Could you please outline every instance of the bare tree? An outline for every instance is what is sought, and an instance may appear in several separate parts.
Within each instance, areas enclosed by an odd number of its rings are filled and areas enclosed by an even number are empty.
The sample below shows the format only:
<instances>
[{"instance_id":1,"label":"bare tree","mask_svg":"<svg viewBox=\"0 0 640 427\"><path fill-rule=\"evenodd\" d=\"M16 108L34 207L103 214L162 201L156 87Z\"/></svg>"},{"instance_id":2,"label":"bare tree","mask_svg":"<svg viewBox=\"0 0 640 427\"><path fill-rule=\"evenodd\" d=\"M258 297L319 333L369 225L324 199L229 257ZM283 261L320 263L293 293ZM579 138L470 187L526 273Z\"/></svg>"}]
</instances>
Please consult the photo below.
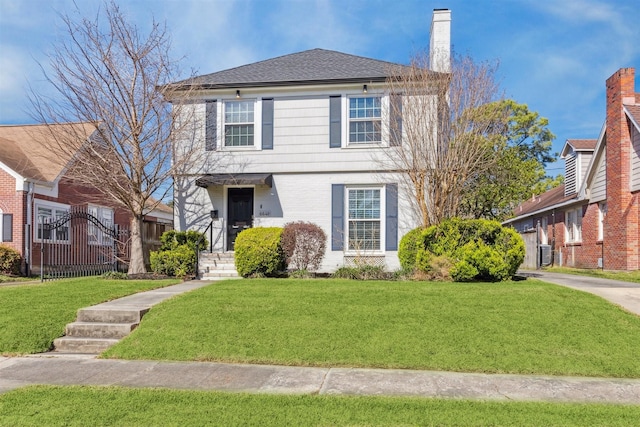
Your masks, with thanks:
<instances>
[{"instance_id":1,"label":"bare tree","mask_svg":"<svg viewBox=\"0 0 640 427\"><path fill-rule=\"evenodd\" d=\"M384 160L386 169L393 169L400 173L422 226L426 227L458 214L462 195L467 182L490 169L496 162L492 142L495 136L504 132L502 113L499 109L486 109L481 107L501 98L495 78L496 66L486 63L477 64L470 57L453 57L450 74L430 71L428 55L418 54L412 60L409 66L398 67L390 72L391 77L387 81L387 89L390 94L402 94L402 102L390 102L390 114L403 120L392 120L389 132L403 135L402 143L388 149Z\"/></svg>"},{"instance_id":2,"label":"bare tree","mask_svg":"<svg viewBox=\"0 0 640 427\"><path fill-rule=\"evenodd\" d=\"M194 159L189 155L183 155L174 161L172 138L174 132L181 135L183 152L196 154L200 152L184 146L185 133L194 134L198 122L185 118L193 109L180 101L189 97L188 91L174 92L168 83L177 80L179 71L178 62L170 58L170 39L165 25L153 21L149 32L143 34L139 28L129 22L117 4L112 1L104 4L104 10L96 14L95 19L82 18L74 19L68 15L61 15L67 37L54 46L50 59L50 72L43 71L46 81L55 88L55 96L47 97L32 90L30 95L34 118L50 126L52 141L50 145L51 156L63 160L72 159L68 175L78 183L96 188L110 201L126 209L131 214L131 254L129 274L145 273L142 227L144 215L151 211L171 188L170 180L175 172ZM79 121L90 129L92 136L87 140L85 131L78 132L78 126L66 126L63 133L57 125Z\"/></svg>"}]
</instances>

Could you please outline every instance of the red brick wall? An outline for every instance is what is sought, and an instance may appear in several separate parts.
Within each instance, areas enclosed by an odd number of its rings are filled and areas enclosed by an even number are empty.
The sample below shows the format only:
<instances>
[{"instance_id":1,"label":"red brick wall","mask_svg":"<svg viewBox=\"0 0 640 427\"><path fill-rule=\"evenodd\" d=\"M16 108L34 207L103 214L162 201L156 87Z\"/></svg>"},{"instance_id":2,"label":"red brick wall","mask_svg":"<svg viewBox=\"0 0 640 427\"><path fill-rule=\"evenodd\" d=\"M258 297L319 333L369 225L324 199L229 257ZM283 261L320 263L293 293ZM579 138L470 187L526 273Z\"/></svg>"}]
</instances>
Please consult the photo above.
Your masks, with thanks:
<instances>
[{"instance_id":1,"label":"red brick wall","mask_svg":"<svg viewBox=\"0 0 640 427\"><path fill-rule=\"evenodd\" d=\"M623 111L623 103L635 103L634 82L635 74L633 68L625 68L618 71L609 78L606 83L607 109L606 124L607 140L606 148L607 162L607 205L608 213L605 221L604 238L604 260L605 268L619 270L635 270L639 268L638 245L638 221L639 213L637 196L630 193L630 161L631 139L626 116Z\"/></svg>"},{"instance_id":2,"label":"red brick wall","mask_svg":"<svg viewBox=\"0 0 640 427\"><path fill-rule=\"evenodd\" d=\"M1 242L6 245L18 251L23 255L24 249L24 235L23 226L26 213L26 208L25 204L26 192L16 192L16 182L14 177L0 169L0 210L4 213L13 214L13 237L12 242Z\"/></svg>"}]
</instances>

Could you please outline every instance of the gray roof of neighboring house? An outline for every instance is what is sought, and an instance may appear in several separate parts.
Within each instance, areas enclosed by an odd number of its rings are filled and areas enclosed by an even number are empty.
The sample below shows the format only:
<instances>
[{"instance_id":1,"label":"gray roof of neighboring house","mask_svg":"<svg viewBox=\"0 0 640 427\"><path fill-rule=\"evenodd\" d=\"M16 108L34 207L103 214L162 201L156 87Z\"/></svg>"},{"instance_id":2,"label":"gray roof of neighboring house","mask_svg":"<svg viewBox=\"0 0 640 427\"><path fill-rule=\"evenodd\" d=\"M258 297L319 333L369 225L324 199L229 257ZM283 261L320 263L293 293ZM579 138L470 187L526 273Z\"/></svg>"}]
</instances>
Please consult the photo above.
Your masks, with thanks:
<instances>
[{"instance_id":1,"label":"gray roof of neighboring house","mask_svg":"<svg viewBox=\"0 0 640 427\"><path fill-rule=\"evenodd\" d=\"M282 56L209 74L199 76L176 83L179 84L190 84L200 86L204 88L220 88L258 86L279 86L295 84L339 83L360 82L382 82L399 67L405 67L404 65L362 57L324 49L313 49L297 53Z\"/></svg>"}]
</instances>

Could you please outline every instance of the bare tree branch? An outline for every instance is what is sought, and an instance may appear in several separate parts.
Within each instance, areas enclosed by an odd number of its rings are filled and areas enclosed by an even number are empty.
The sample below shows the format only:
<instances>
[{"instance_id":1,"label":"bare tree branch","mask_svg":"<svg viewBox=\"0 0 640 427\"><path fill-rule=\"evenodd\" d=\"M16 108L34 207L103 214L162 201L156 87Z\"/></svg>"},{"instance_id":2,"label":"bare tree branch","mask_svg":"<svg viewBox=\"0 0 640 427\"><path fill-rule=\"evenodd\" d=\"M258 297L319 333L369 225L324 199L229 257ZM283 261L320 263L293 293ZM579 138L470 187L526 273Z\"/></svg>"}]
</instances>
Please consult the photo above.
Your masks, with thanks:
<instances>
[{"instance_id":1,"label":"bare tree branch","mask_svg":"<svg viewBox=\"0 0 640 427\"><path fill-rule=\"evenodd\" d=\"M454 57L451 73L437 73L429 70L428 55L420 54L414 57L409 66L398 67L390 72L391 77L387 81L387 91L392 94L402 94L403 103L391 104L390 114L402 117L401 121L392 120L390 132L403 132L402 144L387 150L385 169L392 169L400 172L411 198L410 202L424 227L440 222L444 219L458 215L461 197L466 183L476 175L486 173L495 163L495 158L492 154L492 139L503 131L498 124L503 123L498 110L484 110L479 107L501 98L499 87L495 80L496 66L485 63L477 64L467 57Z\"/></svg>"},{"instance_id":2,"label":"bare tree branch","mask_svg":"<svg viewBox=\"0 0 640 427\"><path fill-rule=\"evenodd\" d=\"M142 250L142 220L144 215L158 203L151 195L165 191L175 172L186 163L194 161L193 156L185 155L173 161L173 131L183 136L195 134L196 121L184 119L193 109L184 107L190 95L188 89L177 93L166 86L179 78L178 62L172 59L170 53L170 39L165 25L154 21L148 34L142 34L137 27L129 23L118 5L112 0L93 19L83 18L75 20L68 15L61 16L68 37L56 45L50 59L51 73L45 73L45 79L57 90L56 98L48 98L32 91L30 95L34 118L43 123L50 125L54 143L50 144L50 150L62 162L73 161L65 166L69 168L69 176L79 183L99 189L105 197L127 209L131 213L132 247L129 274L145 272ZM92 130L91 138L71 127L65 132L60 132L54 125L81 121ZM185 153L199 153L202 151L185 149ZM190 143L197 144L196 139L192 138Z\"/></svg>"}]
</instances>

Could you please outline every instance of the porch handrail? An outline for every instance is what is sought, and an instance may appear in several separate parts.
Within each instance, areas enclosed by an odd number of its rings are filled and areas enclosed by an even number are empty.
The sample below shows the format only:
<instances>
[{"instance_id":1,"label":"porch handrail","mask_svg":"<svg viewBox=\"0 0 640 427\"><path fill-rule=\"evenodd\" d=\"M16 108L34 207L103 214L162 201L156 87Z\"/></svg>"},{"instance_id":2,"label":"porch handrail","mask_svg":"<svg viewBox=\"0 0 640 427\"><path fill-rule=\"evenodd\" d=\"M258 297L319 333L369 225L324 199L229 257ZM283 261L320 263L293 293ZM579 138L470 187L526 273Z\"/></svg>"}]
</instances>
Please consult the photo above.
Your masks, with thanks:
<instances>
[{"instance_id":1,"label":"porch handrail","mask_svg":"<svg viewBox=\"0 0 640 427\"><path fill-rule=\"evenodd\" d=\"M196 243L195 249L196 253L196 259L195 270L196 278L200 278L199 265L199 258L201 251L200 247L207 234L207 230L209 233L209 252L213 252L213 248L219 241L225 228L223 223L214 242L213 237L213 224L216 219L212 219L209 223Z\"/></svg>"}]
</instances>

